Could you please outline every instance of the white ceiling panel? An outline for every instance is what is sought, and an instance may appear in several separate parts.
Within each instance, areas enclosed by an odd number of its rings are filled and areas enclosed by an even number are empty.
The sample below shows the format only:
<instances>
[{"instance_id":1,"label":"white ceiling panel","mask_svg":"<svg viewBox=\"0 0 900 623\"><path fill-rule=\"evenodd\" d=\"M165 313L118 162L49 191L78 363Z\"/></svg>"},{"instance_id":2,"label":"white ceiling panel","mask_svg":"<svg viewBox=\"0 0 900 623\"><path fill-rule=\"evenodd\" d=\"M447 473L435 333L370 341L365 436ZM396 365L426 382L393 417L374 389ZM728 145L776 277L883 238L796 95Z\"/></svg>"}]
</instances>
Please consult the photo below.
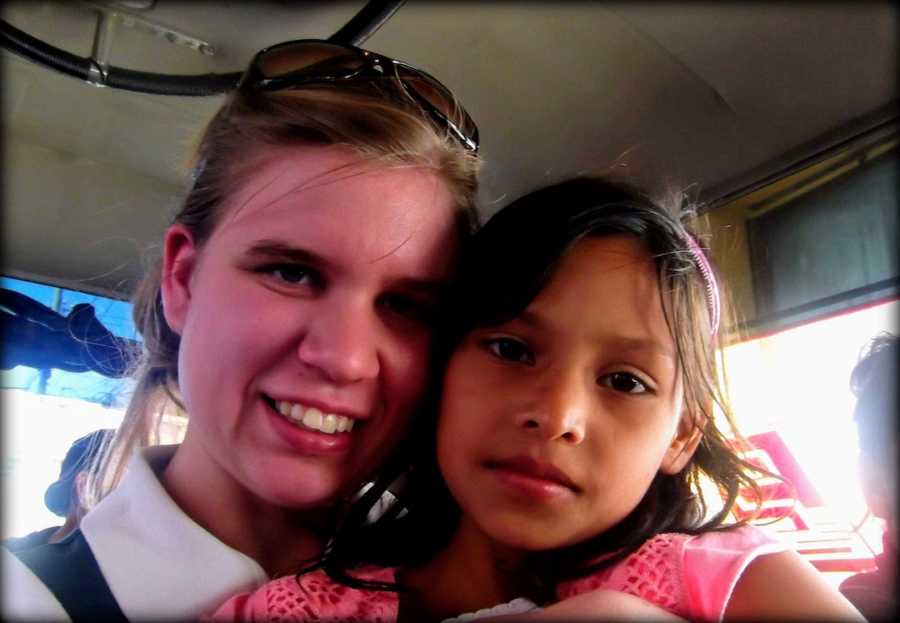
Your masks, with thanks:
<instances>
[{"instance_id":1,"label":"white ceiling panel","mask_svg":"<svg viewBox=\"0 0 900 623\"><path fill-rule=\"evenodd\" d=\"M871 124L897 117L897 9L889 2L716 3L676 2L434 2L410 0L365 45L430 70L457 93L480 126L485 165L481 198L485 215L524 191L575 173L599 171L616 163L618 172L656 190L689 187L708 199L734 191ZM5 137L4 271L126 294L140 269L139 250L158 240L184 182L184 166L194 140L222 98L151 95L94 87L3 52L3 133ZM257 49L287 39L330 36L359 10L365 2L217 1L156 0L151 10L122 12L109 30L107 60L116 67L171 74L225 73L240 70ZM37 37L83 57L90 53L99 7L116 2L22 1L3 4L3 19ZM208 42L214 54L204 54L159 35L169 29L184 40Z\"/></svg>"}]
</instances>

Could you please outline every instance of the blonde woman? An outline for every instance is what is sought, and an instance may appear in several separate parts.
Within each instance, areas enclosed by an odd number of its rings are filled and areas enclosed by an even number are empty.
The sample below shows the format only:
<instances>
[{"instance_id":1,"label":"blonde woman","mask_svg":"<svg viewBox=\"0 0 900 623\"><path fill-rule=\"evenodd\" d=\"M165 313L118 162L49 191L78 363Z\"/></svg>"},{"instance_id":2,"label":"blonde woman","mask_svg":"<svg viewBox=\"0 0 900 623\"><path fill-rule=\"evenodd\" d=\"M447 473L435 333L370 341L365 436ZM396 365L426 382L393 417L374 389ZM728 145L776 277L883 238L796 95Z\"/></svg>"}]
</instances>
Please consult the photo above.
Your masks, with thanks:
<instances>
[{"instance_id":1,"label":"blonde woman","mask_svg":"<svg viewBox=\"0 0 900 623\"><path fill-rule=\"evenodd\" d=\"M423 71L362 49L307 39L274 46L256 55L241 83L210 122L200 142L193 185L163 240L161 264L147 276L136 295L134 313L144 344L135 393L111 448L94 474L93 491L98 502L71 537L17 558L4 551L3 618L56 620L192 619L235 593L250 590L320 554L342 504L366 481L402 434L426 384L434 312L454 268L457 248L474 227L478 137L475 124L445 87ZM181 405L190 420L180 446L153 446L158 413L171 400Z\"/></svg>"}]
</instances>

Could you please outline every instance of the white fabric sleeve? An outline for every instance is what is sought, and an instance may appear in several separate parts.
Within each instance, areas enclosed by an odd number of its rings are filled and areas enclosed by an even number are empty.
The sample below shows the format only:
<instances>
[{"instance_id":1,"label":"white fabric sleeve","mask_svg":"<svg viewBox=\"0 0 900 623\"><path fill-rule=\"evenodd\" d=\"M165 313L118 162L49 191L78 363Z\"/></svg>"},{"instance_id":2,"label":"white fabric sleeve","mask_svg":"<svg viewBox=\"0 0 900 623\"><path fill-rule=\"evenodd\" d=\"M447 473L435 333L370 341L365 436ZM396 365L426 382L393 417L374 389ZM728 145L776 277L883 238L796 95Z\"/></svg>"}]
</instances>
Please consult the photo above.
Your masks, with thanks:
<instances>
[{"instance_id":1,"label":"white fabric sleeve","mask_svg":"<svg viewBox=\"0 0 900 623\"><path fill-rule=\"evenodd\" d=\"M52 593L25 564L4 547L0 547L2 551L2 575L0 579L0 621L55 621L70 622L69 616Z\"/></svg>"}]
</instances>

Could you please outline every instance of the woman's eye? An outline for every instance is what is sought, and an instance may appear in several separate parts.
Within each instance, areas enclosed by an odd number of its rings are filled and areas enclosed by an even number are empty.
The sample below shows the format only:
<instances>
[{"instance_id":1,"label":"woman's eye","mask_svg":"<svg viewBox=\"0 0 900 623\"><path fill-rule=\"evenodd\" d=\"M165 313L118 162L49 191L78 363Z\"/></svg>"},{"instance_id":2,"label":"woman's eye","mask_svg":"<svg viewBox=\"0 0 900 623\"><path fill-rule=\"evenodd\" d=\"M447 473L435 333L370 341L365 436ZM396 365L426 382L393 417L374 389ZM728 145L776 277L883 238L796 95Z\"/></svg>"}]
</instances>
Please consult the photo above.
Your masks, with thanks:
<instances>
[{"instance_id":1,"label":"woman's eye","mask_svg":"<svg viewBox=\"0 0 900 623\"><path fill-rule=\"evenodd\" d=\"M298 265L282 264L273 266L267 267L266 271L280 281L290 284L299 284L312 279L312 274L310 270L305 267Z\"/></svg>"},{"instance_id":2,"label":"woman's eye","mask_svg":"<svg viewBox=\"0 0 900 623\"><path fill-rule=\"evenodd\" d=\"M629 373L621 372L617 372L601 377L600 384L616 391L631 394L640 394L648 392L649 388L640 380L635 376Z\"/></svg>"},{"instance_id":3,"label":"woman's eye","mask_svg":"<svg viewBox=\"0 0 900 623\"><path fill-rule=\"evenodd\" d=\"M486 348L492 353L499 358L508 361L530 364L534 364L534 356L525 344L518 340L510 338L495 338L489 339L484 342Z\"/></svg>"},{"instance_id":4,"label":"woman's eye","mask_svg":"<svg viewBox=\"0 0 900 623\"><path fill-rule=\"evenodd\" d=\"M392 313L399 316L424 324L433 324L436 313L436 306L429 302L425 302L414 297L399 295L386 296L382 300L382 305Z\"/></svg>"}]
</instances>

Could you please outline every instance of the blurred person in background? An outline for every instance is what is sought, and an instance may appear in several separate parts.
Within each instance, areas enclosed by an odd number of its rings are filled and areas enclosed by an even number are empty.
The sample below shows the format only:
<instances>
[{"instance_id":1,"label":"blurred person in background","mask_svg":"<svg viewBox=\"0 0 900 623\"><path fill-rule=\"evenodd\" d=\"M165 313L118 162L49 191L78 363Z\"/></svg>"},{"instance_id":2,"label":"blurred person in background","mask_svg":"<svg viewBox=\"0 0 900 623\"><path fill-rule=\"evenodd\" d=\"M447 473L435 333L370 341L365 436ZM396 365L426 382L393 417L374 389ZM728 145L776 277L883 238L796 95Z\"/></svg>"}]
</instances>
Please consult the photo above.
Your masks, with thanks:
<instances>
[{"instance_id":1,"label":"blurred person in background","mask_svg":"<svg viewBox=\"0 0 900 623\"><path fill-rule=\"evenodd\" d=\"M82 517L87 511L83 502L83 491L86 481L87 471L92 463L112 438L114 429L101 429L79 438L71 445L62 462L59 478L47 488L44 497L44 502L47 508L56 515L66 519L62 526L53 526L33 532L23 537L5 539L3 545L12 551L20 551L49 543L57 543L77 528Z\"/></svg>"},{"instance_id":2,"label":"blurred person in background","mask_svg":"<svg viewBox=\"0 0 900 623\"><path fill-rule=\"evenodd\" d=\"M850 385L857 398L854 414L859 440L859 464L862 489L869 510L873 516L884 520L883 553L875 557L876 569L851 576L840 585L841 592L870 620L893 620L897 602L895 576L897 547L896 516L897 425L898 407L896 382L898 369L898 336L885 333L874 338L866 347L862 356L851 374Z\"/></svg>"}]
</instances>

